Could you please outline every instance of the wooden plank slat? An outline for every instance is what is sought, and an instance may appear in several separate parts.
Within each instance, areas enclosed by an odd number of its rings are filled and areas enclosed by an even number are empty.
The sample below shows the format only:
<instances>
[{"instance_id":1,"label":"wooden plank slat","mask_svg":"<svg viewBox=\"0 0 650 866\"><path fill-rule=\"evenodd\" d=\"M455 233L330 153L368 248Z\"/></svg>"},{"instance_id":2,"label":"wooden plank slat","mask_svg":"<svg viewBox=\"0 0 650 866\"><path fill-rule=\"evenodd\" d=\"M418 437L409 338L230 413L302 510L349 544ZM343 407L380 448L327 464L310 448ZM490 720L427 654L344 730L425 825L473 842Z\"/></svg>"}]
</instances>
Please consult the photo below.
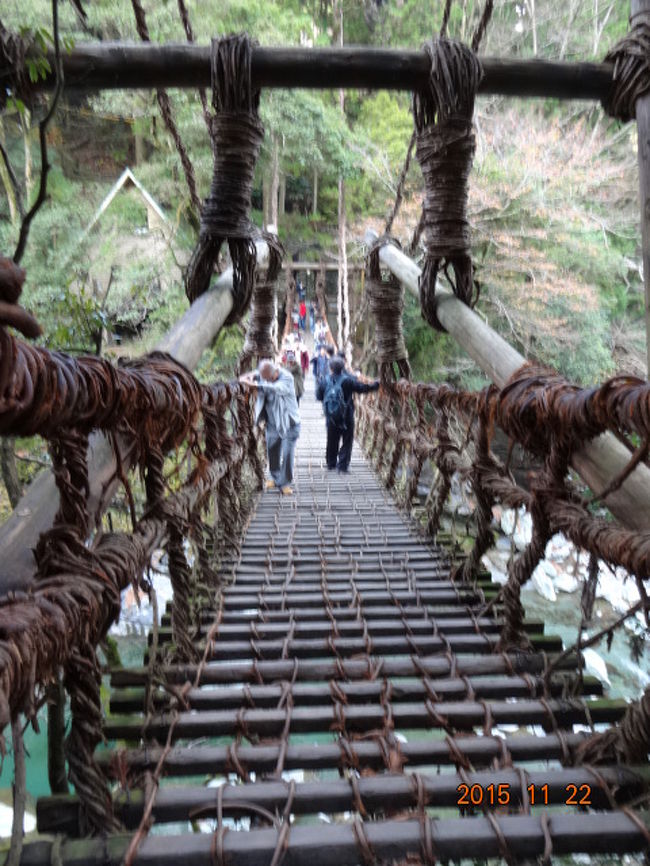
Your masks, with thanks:
<instances>
[{"instance_id":1,"label":"wooden plank slat","mask_svg":"<svg viewBox=\"0 0 650 866\"><path fill-rule=\"evenodd\" d=\"M437 739L434 732L421 739L410 739L399 746L410 770L416 767L457 765L459 753L475 767L486 767L508 755L518 764L543 761L559 761L566 754L571 755L587 735L569 733L563 734L562 739L555 734L539 735L520 733L514 736L449 737ZM174 746L167 756L164 765L164 775L172 777L225 774L233 771L230 746L194 745L190 746ZM349 765L348 756L338 743L288 744L284 764L286 770L316 771L326 769L346 769ZM280 754L278 745L251 745L241 744L236 747L237 758L248 771L262 774L275 772ZM121 750L120 757L121 763L137 772L153 771L161 756L163 750L158 747ZM385 768L385 759L379 744L370 740L361 740L350 744L359 769L381 770ZM115 767L112 753L104 751L97 755L97 762L104 772L112 778Z\"/></svg>"},{"instance_id":2,"label":"wooden plank slat","mask_svg":"<svg viewBox=\"0 0 650 866\"><path fill-rule=\"evenodd\" d=\"M470 701L433 703L428 707L422 703L397 703L391 706L395 728L412 729L435 729L441 727L441 721L454 730L469 730L485 725L486 713L490 713L494 724L541 725L549 730L553 728L550 712L559 728L565 728L575 724L612 723L620 720L629 706L625 701L598 699L587 702L577 699L566 700L550 699L544 702L536 700L474 702ZM241 730L260 737L280 737L288 717L285 710L243 709L235 712L211 710L179 713L174 724L173 740L188 738L234 736ZM349 732L362 732L384 729L386 711L382 705L337 705L332 706L294 707L290 713L290 733L319 733L331 731L344 722ZM131 716L111 716L104 725L105 736L109 739L139 740L143 735L148 739L166 739L172 718L161 714L148 720Z\"/></svg>"},{"instance_id":3,"label":"wooden plank slat","mask_svg":"<svg viewBox=\"0 0 650 866\"><path fill-rule=\"evenodd\" d=\"M221 684L280 680L299 681L329 681L333 679L364 680L372 676L393 677L431 676L472 675L518 673L542 673L547 662L553 664L554 656L545 657L540 654L526 653L460 656L449 659L445 656L387 658L379 656L361 660L305 660L237 661L207 664L202 671L200 684ZM111 671L111 686L141 685L146 682L149 672L147 667L115 669ZM197 674L197 665L166 665L162 672L169 683L194 682ZM564 660L562 670L575 668L575 658L570 655Z\"/></svg>"},{"instance_id":4,"label":"wooden plank slat","mask_svg":"<svg viewBox=\"0 0 650 866\"><path fill-rule=\"evenodd\" d=\"M595 775L591 769L577 768L519 772L510 769L435 775L421 774L383 774L351 780L321 780L296 784L291 792L289 782L277 781L222 785L222 806L228 817L243 817L251 814L250 803L273 814L282 811L291 793L291 813L298 815L325 813L338 813L363 807L368 816L393 815L400 811L417 807L419 791L423 791L429 808L458 808L464 793L468 805L471 800L459 785L475 786L475 800L480 796L486 807L494 809L506 805L510 811L521 809L530 796L526 789L533 785L533 805L539 807L565 805L572 793L572 786L580 790L580 799L588 801L594 809L608 810L613 808L609 791L615 791L616 804L624 804L646 792L649 786L650 770L646 767L625 768L602 766ZM153 817L158 824L216 816L218 788L193 785L158 788L153 808ZM63 833L80 836L81 827L78 798L71 795L56 795L39 799L37 806L37 830L42 833ZM138 789L117 795L114 801L115 813L129 830L137 828L142 817L144 794ZM461 806L461 812L476 811Z\"/></svg>"},{"instance_id":5,"label":"wooden plank slat","mask_svg":"<svg viewBox=\"0 0 650 866\"><path fill-rule=\"evenodd\" d=\"M620 812L596 814L554 814L545 830L541 816L497 816L498 825L511 856L521 859L538 857L545 852L547 837L551 840L554 855L577 853L630 853L647 850L648 842L642 828L629 816ZM292 826L286 846L286 855L291 866L358 866L360 854L353 828L348 824ZM25 844L20 866L50 866L55 843L57 860L62 866L120 866L130 841L131 836L114 836L107 839L44 841ZM433 850L440 860L473 858L479 850L483 858L501 856L499 840L490 821L484 817L450 819L428 819ZM211 834L182 834L175 837L151 835L143 841L134 862L138 866L168 866L214 866L214 840ZM376 858L387 861L400 861L409 855L418 856L421 848L422 826L418 820L369 822L364 826L368 841ZM278 831L273 829L225 833L223 851L226 862L244 866L268 866L278 843Z\"/></svg>"}]
</instances>

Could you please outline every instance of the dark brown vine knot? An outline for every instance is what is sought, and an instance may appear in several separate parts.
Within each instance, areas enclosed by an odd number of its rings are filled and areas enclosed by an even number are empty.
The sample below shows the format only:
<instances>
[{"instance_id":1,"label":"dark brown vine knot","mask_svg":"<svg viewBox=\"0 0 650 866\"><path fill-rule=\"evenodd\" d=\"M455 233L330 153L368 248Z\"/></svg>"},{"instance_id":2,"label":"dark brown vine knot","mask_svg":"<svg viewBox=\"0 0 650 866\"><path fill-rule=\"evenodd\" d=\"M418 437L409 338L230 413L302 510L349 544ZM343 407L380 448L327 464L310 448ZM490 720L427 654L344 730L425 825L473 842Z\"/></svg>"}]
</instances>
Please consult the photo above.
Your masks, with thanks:
<instances>
[{"instance_id":1,"label":"dark brown vine knot","mask_svg":"<svg viewBox=\"0 0 650 866\"><path fill-rule=\"evenodd\" d=\"M280 271L284 249L275 235L265 234L264 238L269 248L269 263L265 274L258 274L253 287L249 317L244 345L238 363L238 372L242 373L250 370L253 359L273 358L277 353L277 347L272 335L272 327L275 315L276 284Z\"/></svg>"},{"instance_id":2,"label":"dark brown vine knot","mask_svg":"<svg viewBox=\"0 0 650 866\"><path fill-rule=\"evenodd\" d=\"M211 135L214 145L214 160L211 190L202 207L199 240L188 265L185 277L186 294L191 302L208 289L217 264L222 245L227 239L232 264L233 308L225 324L237 322L248 309L255 279L256 251L254 240L258 233L250 218L253 177L264 131L259 115L259 90L253 90L251 82L251 59L253 43L245 33L212 40L211 60L214 115L211 120Z\"/></svg>"},{"instance_id":3,"label":"dark brown vine knot","mask_svg":"<svg viewBox=\"0 0 650 866\"><path fill-rule=\"evenodd\" d=\"M604 110L611 116L623 122L632 121L636 116L636 105L638 98L650 90L650 15L639 15L633 20L630 31L606 54L605 61L614 65L611 89L602 102Z\"/></svg>"},{"instance_id":4,"label":"dark brown vine knot","mask_svg":"<svg viewBox=\"0 0 650 866\"><path fill-rule=\"evenodd\" d=\"M379 256L380 248L387 243L398 244L391 238L384 236L377 240L369 252L366 263L366 295L369 307L375 319L375 355L379 370L379 376L383 384L393 382L401 378L409 379L411 374L402 326L402 317L404 306L404 287L392 274L386 279L382 278Z\"/></svg>"},{"instance_id":5,"label":"dark brown vine knot","mask_svg":"<svg viewBox=\"0 0 650 866\"><path fill-rule=\"evenodd\" d=\"M413 95L413 109L416 137L416 156L422 170L425 186L421 224L425 239L426 257L420 281L420 300L423 317L438 330L444 330L436 315L436 283L441 268L448 278L455 295L472 308L478 299L478 286L474 279L470 250L470 234L467 216L468 181L475 150L475 139L472 120L476 93L483 74L481 64L473 51L462 43L447 39L437 39L426 43L424 47L431 64L429 80L425 89Z\"/></svg>"}]
</instances>

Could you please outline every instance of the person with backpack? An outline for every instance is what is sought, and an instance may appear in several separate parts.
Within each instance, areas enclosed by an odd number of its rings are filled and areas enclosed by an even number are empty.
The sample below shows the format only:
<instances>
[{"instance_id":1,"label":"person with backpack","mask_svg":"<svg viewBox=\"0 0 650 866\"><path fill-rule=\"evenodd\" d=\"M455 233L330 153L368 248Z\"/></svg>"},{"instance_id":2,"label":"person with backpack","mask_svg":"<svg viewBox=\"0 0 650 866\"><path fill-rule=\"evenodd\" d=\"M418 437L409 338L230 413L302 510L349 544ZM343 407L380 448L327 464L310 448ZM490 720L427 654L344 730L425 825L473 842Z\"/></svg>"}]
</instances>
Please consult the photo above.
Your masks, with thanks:
<instances>
[{"instance_id":1,"label":"person with backpack","mask_svg":"<svg viewBox=\"0 0 650 866\"><path fill-rule=\"evenodd\" d=\"M330 374L324 381L318 383L316 394L317 399L322 401L327 425L326 461L329 470L337 469L341 473L348 473L352 453L354 433L354 407L353 394L358 393L365 393L377 391L380 385L379 381L364 383L351 374L345 371L345 362L341 357L335 355L329 360Z\"/></svg>"}]
</instances>

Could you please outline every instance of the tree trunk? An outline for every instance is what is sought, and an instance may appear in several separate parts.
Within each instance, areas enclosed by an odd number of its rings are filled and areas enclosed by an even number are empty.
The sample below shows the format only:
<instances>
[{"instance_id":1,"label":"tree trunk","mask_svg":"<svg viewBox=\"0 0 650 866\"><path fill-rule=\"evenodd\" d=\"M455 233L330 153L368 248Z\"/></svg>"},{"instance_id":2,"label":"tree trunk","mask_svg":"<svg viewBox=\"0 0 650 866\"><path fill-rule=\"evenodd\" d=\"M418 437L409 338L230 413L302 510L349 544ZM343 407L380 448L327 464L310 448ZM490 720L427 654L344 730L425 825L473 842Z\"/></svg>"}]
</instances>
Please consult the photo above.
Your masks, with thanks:
<instances>
[{"instance_id":1,"label":"tree trunk","mask_svg":"<svg viewBox=\"0 0 650 866\"><path fill-rule=\"evenodd\" d=\"M22 494L22 486L18 474L13 445L14 440L12 438L4 437L0 440L0 469L11 506L15 508Z\"/></svg>"},{"instance_id":2,"label":"tree trunk","mask_svg":"<svg viewBox=\"0 0 650 866\"><path fill-rule=\"evenodd\" d=\"M279 216L284 216L285 212L286 196L286 176L283 172L280 177L279 197L278 210Z\"/></svg>"},{"instance_id":3,"label":"tree trunk","mask_svg":"<svg viewBox=\"0 0 650 866\"><path fill-rule=\"evenodd\" d=\"M538 51L537 30L536 12L535 5L535 0L526 0L526 3L531 20L531 26L533 45L533 55L537 56Z\"/></svg>"},{"instance_id":4,"label":"tree trunk","mask_svg":"<svg viewBox=\"0 0 650 866\"><path fill-rule=\"evenodd\" d=\"M270 222L270 178L266 172L263 176L262 192L263 200L262 210L263 212L263 224L265 229Z\"/></svg>"},{"instance_id":5,"label":"tree trunk","mask_svg":"<svg viewBox=\"0 0 650 866\"><path fill-rule=\"evenodd\" d=\"M11 183L3 160L0 160L0 176L7 196L9 211L10 221L13 226L17 226L18 222L18 215L15 197Z\"/></svg>"},{"instance_id":6,"label":"tree trunk","mask_svg":"<svg viewBox=\"0 0 650 866\"><path fill-rule=\"evenodd\" d=\"M0 175L7 197L11 224L15 227L18 223L18 208L15 193L4 159L0 156ZM5 144L3 127L2 122L2 117L0 117L0 143Z\"/></svg>"},{"instance_id":7,"label":"tree trunk","mask_svg":"<svg viewBox=\"0 0 650 866\"><path fill-rule=\"evenodd\" d=\"M567 25L564 29L558 60L563 61L567 51L570 36L573 31L573 26L577 17L580 5L580 0L571 0L569 7L569 13Z\"/></svg>"},{"instance_id":8,"label":"tree trunk","mask_svg":"<svg viewBox=\"0 0 650 866\"><path fill-rule=\"evenodd\" d=\"M314 168L313 177L313 193L312 212L312 216L316 217L318 213L318 172L316 168Z\"/></svg>"},{"instance_id":9,"label":"tree trunk","mask_svg":"<svg viewBox=\"0 0 650 866\"><path fill-rule=\"evenodd\" d=\"M466 43L469 41L468 36L468 25L467 4L467 0L462 0L462 13L460 31L460 41Z\"/></svg>"},{"instance_id":10,"label":"tree trunk","mask_svg":"<svg viewBox=\"0 0 650 866\"><path fill-rule=\"evenodd\" d=\"M647 374L650 378L650 97L649 93L644 93L636 100L637 146L639 173L639 197L641 216L641 226L645 304L646 350ZM631 23L638 16L650 13L650 0L632 0L631 7Z\"/></svg>"},{"instance_id":11,"label":"tree trunk","mask_svg":"<svg viewBox=\"0 0 650 866\"><path fill-rule=\"evenodd\" d=\"M31 114L26 108L21 122L23 137L25 160L24 172L25 184L25 202L28 203L31 201L31 196L33 184L32 163L30 134L31 128Z\"/></svg>"},{"instance_id":12,"label":"tree trunk","mask_svg":"<svg viewBox=\"0 0 650 866\"><path fill-rule=\"evenodd\" d=\"M599 19L598 0L594 0L594 35L593 50L592 52L594 56L598 56L600 42L604 31L615 5L615 1L611 2L601 21Z\"/></svg>"},{"instance_id":13,"label":"tree trunk","mask_svg":"<svg viewBox=\"0 0 650 866\"><path fill-rule=\"evenodd\" d=\"M141 132L135 131L134 135L135 163L136 166L140 165L144 160L144 140L143 136Z\"/></svg>"},{"instance_id":14,"label":"tree trunk","mask_svg":"<svg viewBox=\"0 0 650 866\"><path fill-rule=\"evenodd\" d=\"M339 305L339 346L349 357L350 343L349 337L350 319L348 285L347 254L346 246L347 236L345 194L345 181L341 175L339 179L338 228L338 239L339 269L338 273L339 285L338 297L340 298Z\"/></svg>"},{"instance_id":15,"label":"tree trunk","mask_svg":"<svg viewBox=\"0 0 650 866\"><path fill-rule=\"evenodd\" d=\"M363 342L362 359L367 359L368 352L370 341L370 316L366 314L363 318ZM362 306L364 300L365 288L365 272L361 270L360 279L360 297L359 302Z\"/></svg>"},{"instance_id":16,"label":"tree trunk","mask_svg":"<svg viewBox=\"0 0 650 866\"><path fill-rule=\"evenodd\" d=\"M273 137L273 146L271 171L270 192L270 204L269 211L270 223L278 228L278 198L280 177L279 176L279 144L277 138Z\"/></svg>"},{"instance_id":17,"label":"tree trunk","mask_svg":"<svg viewBox=\"0 0 650 866\"><path fill-rule=\"evenodd\" d=\"M338 313L338 335L339 349L344 351L349 364L351 358L349 333L350 325L350 314L348 290L346 209L345 200L345 182L342 173L339 177L338 188L338 258L339 262L337 299ZM340 46L344 46L343 3L339 0L338 7L335 11L335 23L338 23L338 42ZM345 112L345 91L340 88L339 93L340 110L343 116Z\"/></svg>"}]
</instances>

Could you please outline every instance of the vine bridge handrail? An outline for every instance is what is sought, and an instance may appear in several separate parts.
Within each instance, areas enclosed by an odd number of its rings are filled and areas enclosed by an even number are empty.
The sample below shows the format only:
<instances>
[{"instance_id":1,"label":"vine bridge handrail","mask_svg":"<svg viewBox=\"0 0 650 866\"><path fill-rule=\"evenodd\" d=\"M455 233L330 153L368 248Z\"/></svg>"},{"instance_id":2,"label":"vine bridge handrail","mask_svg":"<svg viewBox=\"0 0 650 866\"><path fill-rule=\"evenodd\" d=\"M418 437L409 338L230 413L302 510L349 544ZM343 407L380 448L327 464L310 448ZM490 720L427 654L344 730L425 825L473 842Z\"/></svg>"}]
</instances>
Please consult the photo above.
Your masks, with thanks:
<instances>
[{"instance_id":1,"label":"vine bridge handrail","mask_svg":"<svg viewBox=\"0 0 650 866\"><path fill-rule=\"evenodd\" d=\"M436 312L441 323L447 331L498 387L503 387L520 367L526 363L525 358L477 315L450 292L440 289ZM632 455L612 433L604 433L587 444L572 458L572 465L586 484L598 494L625 469ZM604 498L605 503L613 514L628 528L640 531L646 530L650 524L650 469L641 462L619 488ZM417 264L392 244L383 244L379 253L380 260L415 297L419 299L418 283L421 271ZM370 229L365 236L365 243L371 248L379 236Z\"/></svg>"},{"instance_id":2,"label":"vine bridge handrail","mask_svg":"<svg viewBox=\"0 0 650 866\"><path fill-rule=\"evenodd\" d=\"M33 551L37 544L40 534L51 527L59 505L59 496L52 472L46 469L31 483L7 521L0 528L0 548L4 552L0 564L0 598L10 591L26 590L30 587L35 571ZM156 351L166 352L190 369L196 368L203 352L215 339L233 307L232 288L232 269L228 268L214 282L211 290L197 299L155 347ZM90 514L98 516L109 501L117 483L115 475L116 464L113 449L102 433L90 436L88 462L90 488L88 501ZM258 241L256 245L258 266L264 267L268 258L267 242Z\"/></svg>"}]
</instances>

